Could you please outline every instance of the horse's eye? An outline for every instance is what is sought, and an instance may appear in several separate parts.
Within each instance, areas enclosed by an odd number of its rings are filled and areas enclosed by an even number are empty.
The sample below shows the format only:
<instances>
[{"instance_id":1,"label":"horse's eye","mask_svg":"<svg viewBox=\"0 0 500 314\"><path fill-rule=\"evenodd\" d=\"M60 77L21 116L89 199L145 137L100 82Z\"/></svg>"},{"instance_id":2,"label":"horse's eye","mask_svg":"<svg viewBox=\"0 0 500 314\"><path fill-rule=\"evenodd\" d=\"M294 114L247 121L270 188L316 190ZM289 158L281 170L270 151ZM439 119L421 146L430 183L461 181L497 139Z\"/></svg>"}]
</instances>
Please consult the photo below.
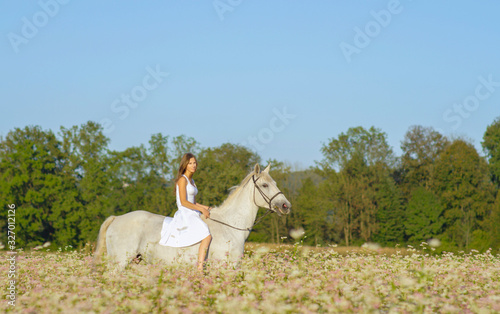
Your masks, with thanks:
<instances>
[{"instance_id":1,"label":"horse's eye","mask_svg":"<svg viewBox=\"0 0 500 314\"><path fill-rule=\"evenodd\" d=\"M262 186L265 188L269 187L268 186L268 184L264 183Z\"/></svg>"}]
</instances>

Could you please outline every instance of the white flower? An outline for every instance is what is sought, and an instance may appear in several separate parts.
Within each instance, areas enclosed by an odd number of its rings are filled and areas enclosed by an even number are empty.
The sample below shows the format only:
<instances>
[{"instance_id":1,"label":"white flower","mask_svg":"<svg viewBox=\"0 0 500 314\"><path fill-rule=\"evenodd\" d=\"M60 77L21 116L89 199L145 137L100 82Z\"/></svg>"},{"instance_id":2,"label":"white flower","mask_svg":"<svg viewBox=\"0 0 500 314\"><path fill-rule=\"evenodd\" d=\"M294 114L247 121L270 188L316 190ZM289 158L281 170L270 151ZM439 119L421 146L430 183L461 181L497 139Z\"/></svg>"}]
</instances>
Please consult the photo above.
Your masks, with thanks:
<instances>
[{"instance_id":1,"label":"white flower","mask_svg":"<svg viewBox=\"0 0 500 314\"><path fill-rule=\"evenodd\" d=\"M301 227L299 228L290 230L289 235L295 240L299 240L304 236L305 232L303 228Z\"/></svg>"},{"instance_id":2,"label":"white flower","mask_svg":"<svg viewBox=\"0 0 500 314\"><path fill-rule=\"evenodd\" d=\"M432 247L437 247L441 245L441 243L439 239L436 239L434 238L429 241L429 245Z\"/></svg>"},{"instance_id":3,"label":"white flower","mask_svg":"<svg viewBox=\"0 0 500 314\"><path fill-rule=\"evenodd\" d=\"M376 243L375 243L367 242L369 243L364 243L362 246L362 248L366 248L370 250L374 250L375 251L381 248L380 244Z\"/></svg>"},{"instance_id":4,"label":"white flower","mask_svg":"<svg viewBox=\"0 0 500 314\"><path fill-rule=\"evenodd\" d=\"M255 252L256 253L260 255L268 254L267 253L271 250L267 247L265 246L261 246L257 248Z\"/></svg>"},{"instance_id":5,"label":"white flower","mask_svg":"<svg viewBox=\"0 0 500 314\"><path fill-rule=\"evenodd\" d=\"M50 246L51 244L51 242L45 242L42 247L45 248Z\"/></svg>"},{"instance_id":6,"label":"white flower","mask_svg":"<svg viewBox=\"0 0 500 314\"><path fill-rule=\"evenodd\" d=\"M415 285L416 283L415 279L409 277L403 276L402 275L399 279L400 284L405 287L410 287Z\"/></svg>"}]
</instances>

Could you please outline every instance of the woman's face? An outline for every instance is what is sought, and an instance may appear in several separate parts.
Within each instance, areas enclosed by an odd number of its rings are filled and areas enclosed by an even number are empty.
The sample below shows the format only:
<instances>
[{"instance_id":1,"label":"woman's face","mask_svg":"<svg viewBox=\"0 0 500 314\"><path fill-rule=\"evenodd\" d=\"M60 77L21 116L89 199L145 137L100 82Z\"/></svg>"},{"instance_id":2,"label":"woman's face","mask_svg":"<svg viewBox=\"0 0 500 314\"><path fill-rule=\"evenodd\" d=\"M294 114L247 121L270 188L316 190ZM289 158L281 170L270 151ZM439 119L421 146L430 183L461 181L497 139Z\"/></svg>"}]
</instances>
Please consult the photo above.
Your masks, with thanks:
<instances>
[{"instance_id":1,"label":"woman's face","mask_svg":"<svg viewBox=\"0 0 500 314\"><path fill-rule=\"evenodd\" d=\"M192 173L196 173L195 172L197 168L197 162L195 158L194 157L190 159L188 164L186 170Z\"/></svg>"}]
</instances>

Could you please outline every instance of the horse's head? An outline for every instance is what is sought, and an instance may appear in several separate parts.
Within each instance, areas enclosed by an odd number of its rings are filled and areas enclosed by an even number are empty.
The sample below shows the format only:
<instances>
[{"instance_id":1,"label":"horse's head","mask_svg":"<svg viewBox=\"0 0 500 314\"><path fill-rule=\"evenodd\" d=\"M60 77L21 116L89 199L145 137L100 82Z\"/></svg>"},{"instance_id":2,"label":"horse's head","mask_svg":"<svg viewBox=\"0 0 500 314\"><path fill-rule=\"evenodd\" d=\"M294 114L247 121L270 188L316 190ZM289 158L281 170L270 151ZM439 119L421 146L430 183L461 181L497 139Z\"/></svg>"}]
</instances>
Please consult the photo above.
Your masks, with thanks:
<instances>
[{"instance_id":1,"label":"horse's head","mask_svg":"<svg viewBox=\"0 0 500 314\"><path fill-rule=\"evenodd\" d=\"M260 167L257 163L256 165L250 182L254 184L253 198L255 203L258 207L267 208L275 212L279 215L285 215L290 213L291 209L291 204L277 186L276 183L269 174L270 164L261 172Z\"/></svg>"}]
</instances>

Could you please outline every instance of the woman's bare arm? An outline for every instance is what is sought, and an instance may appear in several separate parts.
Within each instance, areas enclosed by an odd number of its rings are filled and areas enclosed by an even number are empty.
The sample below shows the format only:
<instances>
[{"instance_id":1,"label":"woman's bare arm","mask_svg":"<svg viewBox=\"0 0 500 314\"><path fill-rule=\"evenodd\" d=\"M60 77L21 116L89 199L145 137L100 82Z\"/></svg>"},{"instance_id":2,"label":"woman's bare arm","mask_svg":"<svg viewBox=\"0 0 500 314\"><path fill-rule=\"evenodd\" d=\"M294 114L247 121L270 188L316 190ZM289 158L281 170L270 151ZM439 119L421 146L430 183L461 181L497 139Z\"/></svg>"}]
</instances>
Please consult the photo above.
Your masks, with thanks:
<instances>
[{"instance_id":1,"label":"woman's bare arm","mask_svg":"<svg viewBox=\"0 0 500 314\"><path fill-rule=\"evenodd\" d=\"M187 185L188 183L186 178L182 177L178 180L178 182L177 183L179 187L179 194L181 205L185 207L190 209L200 211L207 219L210 215L210 214L207 206L195 203L192 203L188 201L186 196L187 194Z\"/></svg>"}]
</instances>

